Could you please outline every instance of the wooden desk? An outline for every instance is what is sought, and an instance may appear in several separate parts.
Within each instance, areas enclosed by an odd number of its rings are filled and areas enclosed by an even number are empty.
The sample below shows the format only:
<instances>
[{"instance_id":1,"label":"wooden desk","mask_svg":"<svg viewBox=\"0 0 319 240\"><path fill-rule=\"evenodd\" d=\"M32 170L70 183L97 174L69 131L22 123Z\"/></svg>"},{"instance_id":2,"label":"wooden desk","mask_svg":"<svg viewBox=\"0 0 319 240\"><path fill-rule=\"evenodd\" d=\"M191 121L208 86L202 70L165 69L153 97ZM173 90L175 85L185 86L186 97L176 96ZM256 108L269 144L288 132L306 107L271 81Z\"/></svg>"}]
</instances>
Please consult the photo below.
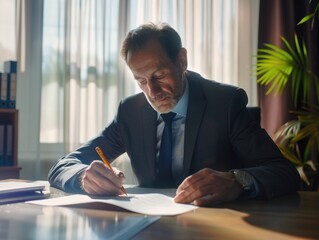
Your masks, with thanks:
<instances>
[{"instance_id":1,"label":"wooden desk","mask_svg":"<svg viewBox=\"0 0 319 240\"><path fill-rule=\"evenodd\" d=\"M163 217L136 235L133 239L166 239L246 239L319 239L319 192L300 192L295 195L287 196L270 201L252 200L235 202L221 205L214 208L200 208L194 211L174 217ZM101 204L94 209L84 208L45 207L23 203L0 205L0 239L30 239L34 240L41 239L49 240L54 239L60 240L65 239L87 239L91 240L98 239L105 239L109 224L115 224L123 219L138 214L122 211L107 211ZM51 197L56 197L65 194L60 191L52 188Z\"/></svg>"}]
</instances>

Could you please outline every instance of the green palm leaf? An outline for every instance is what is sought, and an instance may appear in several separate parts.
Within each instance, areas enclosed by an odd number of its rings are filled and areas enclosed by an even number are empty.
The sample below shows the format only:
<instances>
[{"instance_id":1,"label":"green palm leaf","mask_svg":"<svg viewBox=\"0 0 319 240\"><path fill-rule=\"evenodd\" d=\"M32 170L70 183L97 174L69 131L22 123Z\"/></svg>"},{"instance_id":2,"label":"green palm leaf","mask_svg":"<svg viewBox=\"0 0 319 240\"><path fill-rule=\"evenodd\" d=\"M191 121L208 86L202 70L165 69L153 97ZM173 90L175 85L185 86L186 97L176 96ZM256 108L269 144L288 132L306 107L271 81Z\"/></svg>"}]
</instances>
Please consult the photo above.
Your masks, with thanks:
<instances>
[{"instance_id":1,"label":"green palm leaf","mask_svg":"<svg viewBox=\"0 0 319 240\"><path fill-rule=\"evenodd\" d=\"M278 143L278 141L282 144L283 140L284 141L290 140L289 141L297 135L300 130L301 124L298 120L292 120L287 122L279 128L275 134L275 139Z\"/></svg>"},{"instance_id":2,"label":"green palm leaf","mask_svg":"<svg viewBox=\"0 0 319 240\"><path fill-rule=\"evenodd\" d=\"M304 107L304 110L300 111L291 111L297 118L286 123L279 128L275 135L275 140L277 144L281 146L281 150L285 156L287 158L291 161L296 164L305 164L309 159L314 148L315 149L319 149L319 106L312 105L308 107ZM304 141L305 145L303 154L300 153L299 148L299 143ZM293 157L289 155L295 155ZM298 159L298 161L295 160Z\"/></svg>"},{"instance_id":3,"label":"green palm leaf","mask_svg":"<svg viewBox=\"0 0 319 240\"><path fill-rule=\"evenodd\" d=\"M294 113L296 114L301 126L300 130L297 133L292 139L292 143L295 144L302 140L307 139L307 143L305 148L304 157L304 161L308 159L311 153L311 152L314 148L319 149L319 107L317 106L311 106L307 108L305 106L305 111L295 111Z\"/></svg>"},{"instance_id":4,"label":"green palm leaf","mask_svg":"<svg viewBox=\"0 0 319 240\"><path fill-rule=\"evenodd\" d=\"M308 21L313 18L314 14L312 14L314 13L310 14L302 18L300 22L297 24L299 25Z\"/></svg>"},{"instance_id":5,"label":"green palm leaf","mask_svg":"<svg viewBox=\"0 0 319 240\"><path fill-rule=\"evenodd\" d=\"M306 174L305 173L303 166L298 166L297 169L299 173L302 180L303 180L309 187L310 183Z\"/></svg>"},{"instance_id":6,"label":"green palm leaf","mask_svg":"<svg viewBox=\"0 0 319 240\"><path fill-rule=\"evenodd\" d=\"M280 150L286 159L287 159L297 166L303 166L303 163L297 158L295 154L290 151L290 150L279 144L277 145Z\"/></svg>"},{"instance_id":7,"label":"green palm leaf","mask_svg":"<svg viewBox=\"0 0 319 240\"><path fill-rule=\"evenodd\" d=\"M257 53L256 74L258 78L257 83L270 87L267 90L266 94L273 92L277 94L281 93L284 89L290 80L292 84L292 96L295 107L297 104L298 97L300 93L300 85L303 89L303 100L306 101L309 96L309 90L310 82L308 74L310 72L306 45L304 42L300 43L296 34L294 40L294 46L293 48L283 36L282 40L288 50L284 50L277 46L272 44L265 44L265 48L258 49ZM319 88L319 82L316 86Z\"/></svg>"},{"instance_id":8,"label":"green palm leaf","mask_svg":"<svg viewBox=\"0 0 319 240\"><path fill-rule=\"evenodd\" d=\"M319 9L319 2L317 2L317 4L313 13L309 14L302 18L300 22L296 25L300 25L312 19L311 24L312 29L313 29L314 23L314 21L317 14L317 17L319 17L318 15ZM311 2L310 0L309 4Z\"/></svg>"}]
</instances>

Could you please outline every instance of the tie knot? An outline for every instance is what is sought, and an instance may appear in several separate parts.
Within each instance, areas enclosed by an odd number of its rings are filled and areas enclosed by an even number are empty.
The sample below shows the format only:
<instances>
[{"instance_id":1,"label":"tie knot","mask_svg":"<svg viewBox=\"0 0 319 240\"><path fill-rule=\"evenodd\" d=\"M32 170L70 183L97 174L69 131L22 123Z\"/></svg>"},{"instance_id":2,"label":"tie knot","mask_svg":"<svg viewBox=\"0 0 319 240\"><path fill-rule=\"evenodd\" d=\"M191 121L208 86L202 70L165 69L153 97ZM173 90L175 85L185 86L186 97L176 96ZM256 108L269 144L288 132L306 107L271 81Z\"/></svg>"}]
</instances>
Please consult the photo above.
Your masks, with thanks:
<instances>
[{"instance_id":1,"label":"tie knot","mask_svg":"<svg viewBox=\"0 0 319 240\"><path fill-rule=\"evenodd\" d=\"M170 113L161 114L161 116L166 124L170 124L171 123L173 119L176 114L177 113L172 112L168 112Z\"/></svg>"}]
</instances>

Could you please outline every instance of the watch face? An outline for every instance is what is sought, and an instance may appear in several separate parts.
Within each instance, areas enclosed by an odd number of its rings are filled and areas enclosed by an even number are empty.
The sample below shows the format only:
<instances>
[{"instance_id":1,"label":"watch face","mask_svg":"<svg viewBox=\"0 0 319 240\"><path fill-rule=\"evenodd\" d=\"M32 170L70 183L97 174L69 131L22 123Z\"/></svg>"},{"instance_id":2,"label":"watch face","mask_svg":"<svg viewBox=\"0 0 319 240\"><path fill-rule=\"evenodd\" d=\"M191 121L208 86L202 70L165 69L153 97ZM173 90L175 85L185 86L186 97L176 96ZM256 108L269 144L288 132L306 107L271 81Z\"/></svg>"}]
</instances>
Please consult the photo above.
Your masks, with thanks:
<instances>
[{"instance_id":1,"label":"watch face","mask_svg":"<svg viewBox=\"0 0 319 240\"><path fill-rule=\"evenodd\" d=\"M235 171L234 172L236 179L239 183L244 189L247 188L251 187L253 183L253 181L252 176L248 173L244 171L237 170Z\"/></svg>"}]
</instances>

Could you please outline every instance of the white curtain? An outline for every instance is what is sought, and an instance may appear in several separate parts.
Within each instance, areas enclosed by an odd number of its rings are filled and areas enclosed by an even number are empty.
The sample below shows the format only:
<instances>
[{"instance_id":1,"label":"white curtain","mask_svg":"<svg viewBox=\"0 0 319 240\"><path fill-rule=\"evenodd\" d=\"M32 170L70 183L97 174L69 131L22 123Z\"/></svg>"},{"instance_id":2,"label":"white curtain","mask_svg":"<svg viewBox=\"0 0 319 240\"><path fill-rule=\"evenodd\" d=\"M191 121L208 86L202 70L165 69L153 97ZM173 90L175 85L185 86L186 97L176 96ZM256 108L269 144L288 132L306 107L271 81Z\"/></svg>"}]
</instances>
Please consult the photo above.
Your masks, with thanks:
<instances>
[{"instance_id":1,"label":"white curtain","mask_svg":"<svg viewBox=\"0 0 319 240\"><path fill-rule=\"evenodd\" d=\"M28 160L41 162L45 157L54 160L72 150L99 132L113 119L120 99L139 91L131 74L119 55L120 44L128 30L147 22L167 22L180 33L184 47L188 50L189 69L196 71L208 78L242 87L248 92L251 106L256 104L256 81L252 78L251 70L257 45L259 1L253 0L54 0L15 0L16 11L15 30L18 41L16 47L19 51L17 58L22 68L18 81L17 104L20 111L19 154L22 159L27 155ZM5 28L1 21L0 28L2 33ZM12 2L11 0L4 0L0 3ZM0 35L0 44L2 39L4 35ZM38 164L37 171L41 172ZM0 13L6 10L0 9Z\"/></svg>"},{"instance_id":2,"label":"white curtain","mask_svg":"<svg viewBox=\"0 0 319 240\"><path fill-rule=\"evenodd\" d=\"M0 3L0 72L4 72L3 64L5 61L12 60L16 60L16 48L15 21L16 23L15 14L15 3L10 0L1 0Z\"/></svg>"},{"instance_id":3,"label":"white curtain","mask_svg":"<svg viewBox=\"0 0 319 240\"><path fill-rule=\"evenodd\" d=\"M73 149L96 134L113 117L119 97L118 87L117 70L119 42L118 27L119 2L114 0L74 1L57 0L59 1L44 1L43 49L41 127L40 143L52 143L63 142L66 151Z\"/></svg>"},{"instance_id":4,"label":"white curtain","mask_svg":"<svg viewBox=\"0 0 319 240\"><path fill-rule=\"evenodd\" d=\"M239 85L238 66L243 59L239 56L240 36L241 28L251 29L252 19L241 22L239 10L244 3L252 5L252 1L220 0L133 0L129 1L103 0L58 0L58 1L44 1L43 58L41 125L41 143L48 143L64 142L66 151L71 150L93 136L99 131L113 118L119 100L138 91L130 74L119 57L120 43L126 32L145 22L166 22L172 25L180 34L184 45L188 51L189 69L199 72L205 77L230 84ZM246 60L246 68L239 70L246 71L248 77L252 55L252 51ZM251 39L245 49L250 50ZM249 7L243 15L248 16ZM243 81L250 82L249 77Z\"/></svg>"}]
</instances>

